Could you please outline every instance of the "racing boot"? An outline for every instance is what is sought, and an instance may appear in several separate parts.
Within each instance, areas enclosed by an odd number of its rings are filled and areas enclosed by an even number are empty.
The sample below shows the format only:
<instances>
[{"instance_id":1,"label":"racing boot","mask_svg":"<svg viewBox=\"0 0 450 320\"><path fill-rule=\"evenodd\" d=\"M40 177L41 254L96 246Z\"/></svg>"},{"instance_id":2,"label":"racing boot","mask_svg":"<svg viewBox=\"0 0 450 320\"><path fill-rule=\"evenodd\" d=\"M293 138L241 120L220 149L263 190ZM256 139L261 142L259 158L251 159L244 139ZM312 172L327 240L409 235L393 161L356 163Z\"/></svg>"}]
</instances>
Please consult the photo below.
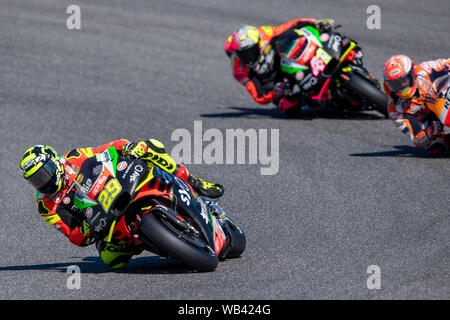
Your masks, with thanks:
<instances>
[{"instance_id":1,"label":"racing boot","mask_svg":"<svg viewBox=\"0 0 450 320\"><path fill-rule=\"evenodd\" d=\"M222 185L218 184L213 184L205 181L199 178L197 178L191 174L188 178L187 181L200 196L204 196L210 198L218 198L222 196L224 192L224 188Z\"/></svg>"},{"instance_id":2,"label":"racing boot","mask_svg":"<svg viewBox=\"0 0 450 320\"><path fill-rule=\"evenodd\" d=\"M96 247L99 253L101 260L107 265L111 268L117 270L125 268L129 260L135 255L142 253L143 249L137 247L133 247L129 245L124 241L121 240L119 241L108 242L103 240L99 240L96 244Z\"/></svg>"}]
</instances>

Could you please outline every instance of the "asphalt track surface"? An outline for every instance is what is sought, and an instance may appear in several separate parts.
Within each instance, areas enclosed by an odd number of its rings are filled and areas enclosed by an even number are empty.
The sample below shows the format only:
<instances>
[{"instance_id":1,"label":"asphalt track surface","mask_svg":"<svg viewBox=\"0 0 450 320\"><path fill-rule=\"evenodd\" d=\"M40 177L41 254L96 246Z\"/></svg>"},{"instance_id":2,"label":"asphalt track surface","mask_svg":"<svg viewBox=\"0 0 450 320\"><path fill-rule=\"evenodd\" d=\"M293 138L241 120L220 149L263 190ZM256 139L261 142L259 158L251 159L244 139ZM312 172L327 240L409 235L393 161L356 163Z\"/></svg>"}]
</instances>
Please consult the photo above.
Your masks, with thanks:
<instances>
[{"instance_id":1,"label":"asphalt track surface","mask_svg":"<svg viewBox=\"0 0 450 320\"><path fill-rule=\"evenodd\" d=\"M436 159L411 146L409 140L396 129L391 121L381 118L373 111L346 116L338 113L288 120L271 106L258 106L231 76L229 62L222 49L226 37L241 24L277 25L299 17L332 17L343 25L341 31L355 38L364 50L366 67L380 80L384 62L394 53L406 53L421 61L449 56L449 1L293 1L196 1L192 0L136 1L43 1L0 0L0 135L1 139L0 166L0 299L450 299L449 217L450 161L448 156ZM203 273L192 272L176 261L145 254L135 257L122 272L111 272L100 260L94 247L80 248L72 245L38 215L34 201L34 190L22 178L17 165L22 152L31 145L42 143L53 145L60 153L79 146L96 146L121 137L137 140L153 137L161 139L169 152L176 142L171 141L172 131L183 127L192 132L195 120L202 121L203 129L279 129L279 173L271 176L260 175L260 164L190 164L190 171L206 179L220 182L227 187L222 202L231 216L243 226L247 236L247 249L241 258L220 263L215 272ZM378 3L381 10L381 30L369 30L366 26L367 6ZM68 30L66 9L71 3L81 6L81 30ZM367 289L367 267L375 264L381 269L381 290ZM81 289L67 289L67 267L77 265L81 270Z\"/></svg>"}]
</instances>

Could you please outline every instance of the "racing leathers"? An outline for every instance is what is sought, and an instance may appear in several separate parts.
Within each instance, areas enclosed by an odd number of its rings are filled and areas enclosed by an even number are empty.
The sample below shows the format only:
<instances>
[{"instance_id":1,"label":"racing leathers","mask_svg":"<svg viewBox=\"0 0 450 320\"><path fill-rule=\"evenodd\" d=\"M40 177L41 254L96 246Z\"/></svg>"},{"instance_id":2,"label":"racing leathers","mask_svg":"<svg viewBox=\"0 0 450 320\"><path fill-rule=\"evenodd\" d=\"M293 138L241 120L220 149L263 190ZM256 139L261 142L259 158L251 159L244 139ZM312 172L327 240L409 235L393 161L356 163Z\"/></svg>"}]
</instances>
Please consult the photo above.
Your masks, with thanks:
<instances>
[{"instance_id":1,"label":"racing leathers","mask_svg":"<svg viewBox=\"0 0 450 320\"><path fill-rule=\"evenodd\" d=\"M283 94L283 90L279 90L283 82L283 78L280 67L280 58L276 52L275 45L277 39L281 34L290 29L311 26L315 27L318 20L312 19L297 19L278 26L262 26L258 28L260 37L259 42L260 57L257 62L252 65L247 65L243 64L233 50L232 45L236 32L229 36L225 43L225 51L231 62L233 75L236 80L245 87L254 100L260 104L266 104L272 102L276 104L281 112L285 113L289 109L298 105L298 102L294 103L290 102Z\"/></svg>"},{"instance_id":2,"label":"racing leathers","mask_svg":"<svg viewBox=\"0 0 450 320\"><path fill-rule=\"evenodd\" d=\"M437 60L423 62L415 66L416 80L418 83L417 91L411 99L404 99L391 92L385 81L384 89L388 97L388 111L389 117L396 125L401 132L407 135L416 147L424 148L428 150L430 154L439 155L445 151L446 145L443 134L443 126L436 115L426 106L426 102L433 103L438 95L436 84L444 77L450 77L450 59L439 59Z\"/></svg>"},{"instance_id":3,"label":"racing leathers","mask_svg":"<svg viewBox=\"0 0 450 320\"><path fill-rule=\"evenodd\" d=\"M120 155L145 160L150 167L155 166L171 173L185 182L189 183L200 194L213 190L213 196L220 196L223 192L223 188L220 184L213 185L190 175L185 166L176 163L166 152L163 144L154 139L134 143L124 139L109 142L97 148L78 148L64 154L59 161L63 164L65 172L72 172L72 182L68 174L64 176L65 182L61 190L55 194L46 194L37 192L36 199L38 210L47 223L53 226L63 233L72 244L83 247L93 243L95 239L85 219L84 213L74 205L76 191L74 187L73 178L78 180L80 168L86 160L99 154L112 147L116 149ZM142 249L131 247L123 241L113 241L107 243L101 239L97 239L96 245L102 260L109 266L113 268L119 268L124 267L132 256L140 253Z\"/></svg>"}]
</instances>

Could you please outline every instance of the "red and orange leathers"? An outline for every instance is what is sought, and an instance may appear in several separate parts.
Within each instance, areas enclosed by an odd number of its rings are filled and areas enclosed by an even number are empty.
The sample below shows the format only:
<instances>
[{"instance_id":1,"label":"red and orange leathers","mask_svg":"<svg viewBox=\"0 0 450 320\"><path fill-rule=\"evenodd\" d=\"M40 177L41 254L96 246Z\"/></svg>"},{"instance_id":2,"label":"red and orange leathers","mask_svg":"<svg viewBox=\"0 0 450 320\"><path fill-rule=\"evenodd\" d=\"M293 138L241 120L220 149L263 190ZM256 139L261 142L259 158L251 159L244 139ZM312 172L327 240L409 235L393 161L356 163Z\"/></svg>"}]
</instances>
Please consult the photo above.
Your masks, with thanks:
<instances>
[{"instance_id":1,"label":"red and orange leathers","mask_svg":"<svg viewBox=\"0 0 450 320\"><path fill-rule=\"evenodd\" d=\"M89 244L91 235L88 229L83 224L82 217L72 214L78 210L74 206L74 192L68 192L72 183L66 175L66 182L63 188L57 193L53 195L43 194L37 193L36 199L39 213L45 219L48 224L52 225L62 232L68 238L70 242L78 246L85 246ZM76 176L85 160L98 154L111 147L115 147L119 154L123 154L123 147L130 141L123 139L109 142L95 149L90 147L86 148L78 148L64 154L61 160L63 162L66 171L70 170L74 172ZM159 160L159 163L154 162L154 165L172 173L181 179L186 182L189 175L188 171L183 165L175 164L168 154L163 149L155 151L150 150L153 155L159 159L162 157L168 161L163 162ZM168 167L163 165L168 162L175 165Z\"/></svg>"},{"instance_id":2,"label":"red and orange leathers","mask_svg":"<svg viewBox=\"0 0 450 320\"><path fill-rule=\"evenodd\" d=\"M242 63L233 50L232 45L236 32L229 36L225 43L225 50L231 61L233 75L238 82L245 86L247 90L255 101L260 104L266 104L274 101L276 97L274 90L274 86L277 82L282 81L280 73L279 59L274 48L277 37L289 29L294 28L300 28L306 26L315 26L316 19L295 19L279 26L262 26L257 29L260 35L259 47L260 54L263 58L264 63L262 65L258 64L254 67L250 67Z\"/></svg>"},{"instance_id":3,"label":"red and orange leathers","mask_svg":"<svg viewBox=\"0 0 450 320\"><path fill-rule=\"evenodd\" d=\"M423 147L429 149L437 143L444 144L441 136L434 137L427 134L427 129L429 129L432 121L428 121L432 113L426 104L434 103L438 94L436 85L441 78L450 74L450 59L440 59L436 60L423 62L415 66L414 70L417 76L418 87L417 92L412 98L406 100L391 92L386 83L384 83L384 89L388 97L388 112L390 119L394 121L400 131L409 136L413 144L417 147Z\"/></svg>"}]
</instances>

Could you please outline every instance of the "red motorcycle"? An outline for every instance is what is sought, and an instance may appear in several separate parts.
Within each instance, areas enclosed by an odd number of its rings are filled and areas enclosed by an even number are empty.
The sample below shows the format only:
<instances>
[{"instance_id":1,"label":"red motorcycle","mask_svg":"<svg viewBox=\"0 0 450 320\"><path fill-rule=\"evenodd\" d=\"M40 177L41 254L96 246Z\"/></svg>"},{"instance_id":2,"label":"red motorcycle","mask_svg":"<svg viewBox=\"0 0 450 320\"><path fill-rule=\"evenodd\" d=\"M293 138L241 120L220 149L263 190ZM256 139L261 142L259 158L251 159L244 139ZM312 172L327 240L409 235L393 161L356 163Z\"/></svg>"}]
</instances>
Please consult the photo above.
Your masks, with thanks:
<instances>
[{"instance_id":1,"label":"red motorcycle","mask_svg":"<svg viewBox=\"0 0 450 320\"><path fill-rule=\"evenodd\" d=\"M336 108L352 110L377 110L387 118L387 97L380 87L378 81L363 67L362 52L355 41L335 31L320 32L315 28L308 26L300 29L293 29L286 32L279 37L276 43L276 49L280 57L280 66L285 78L285 82L290 89L288 95L301 99L304 103L321 110L331 105Z\"/></svg>"},{"instance_id":2,"label":"red motorcycle","mask_svg":"<svg viewBox=\"0 0 450 320\"><path fill-rule=\"evenodd\" d=\"M149 168L143 160L121 158L113 147L100 154L85 161L76 179L72 173L68 172L76 188L75 205L84 212L86 220L96 238L108 242L119 240L124 240L131 246L144 249L162 256L174 258L199 271L211 271L216 268L220 259L240 257L246 246L246 238L241 228L228 218L219 202L199 197L193 190L191 186L175 176L156 167Z\"/></svg>"}]
</instances>

